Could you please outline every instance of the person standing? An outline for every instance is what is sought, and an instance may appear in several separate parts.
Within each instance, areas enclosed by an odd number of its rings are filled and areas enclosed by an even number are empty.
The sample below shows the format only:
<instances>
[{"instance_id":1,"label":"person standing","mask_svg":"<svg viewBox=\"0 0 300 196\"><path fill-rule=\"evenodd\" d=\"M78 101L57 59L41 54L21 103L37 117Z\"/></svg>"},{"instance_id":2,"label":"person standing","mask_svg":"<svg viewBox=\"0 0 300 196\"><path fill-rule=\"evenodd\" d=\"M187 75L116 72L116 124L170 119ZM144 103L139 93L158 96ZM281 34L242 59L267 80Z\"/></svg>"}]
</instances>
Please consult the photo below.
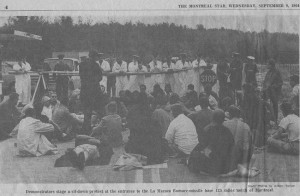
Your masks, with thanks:
<instances>
[{"instance_id":1,"label":"person standing","mask_svg":"<svg viewBox=\"0 0 300 196\"><path fill-rule=\"evenodd\" d=\"M290 78L290 85L292 88L292 90L290 102L292 103L292 107L295 114L299 116L299 76L297 75L292 75Z\"/></svg>"},{"instance_id":2,"label":"person standing","mask_svg":"<svg viewBox=\"0 0 300 196\"><path fill-rule=\"evenodd\" d=\"M79 76L80 74L81 84L81 88L80 97L81 103L83 107L84 113L84 120L82 128L82 132L87 135L89 135L91 131L91 118L93 109L97 107L97 101L101 101L102 100L97 100L97 98L100 93L100 86L99 84L102 79L102 71L98 63L99 57L97 52L93 50L89 52L89 59L81 63L80 62Z\"/></svg>"},{"instance_id":3,"label":"person standing","mask_svg":"<svg viewBox=\"0 0 300 196\"><path fill-rule=\"evenodd\" d=\"M230 82L229 67L224 57L222 57L218 63L217 66L217 76L219 83L219 94L220 100L221 100L227 96L232 97L232 93L230 88L229 86Z\"/></svg>"},{"instance_id":4,"label":"person standing","mask_svg":"<svg viewBox=\"0 0 300 196\"><path fill-rule=\"evenodd\" d=\"M245 65L244 69L245 77L245 83L251 84L253 87L257 87L256 72L257 74L258 70L257 66L254 61L256 59L252 56L249 56L247 57L248 61Z\"/></svg>"},{"instance_id":5,"label":"person standing","mask_svg":"<svg viewBox=\"0 0 300 196\"><path fill-rule=\"evenodd\" d=\"M119 57L114 64L113 69L112 67L112 71L113 73L117 73L121 74L117 77L116 82L116 86L118 87L117 89L121 90L125 90L125 86L127 82L127 77L124 75L127 71L127 63L124 61L123 61L121 57Z\"/></svg>"},{"instance_id":6,"label":"person standing","mask_svg":"<svg viewBox=\"0 0 300 196\"><path fill-rule=\"evenodd\" d=\"M231 63L230 64L230 85L232 89L234 94L234 98L238 104L239 105L241 101L241 97L238 97L237 91L241 91L242 89L242 77L243 65L241 60L240 59L240 54L236 52L233 52L233 59Z\"/></svg>"},{"instance_id":7,"label":"person standing","mask_svg":"<svg viewBox=\"0 0 300 196\"><path fill-rule=\"evenodd\" d=\"M17 94L18 92L19 96L19 106L23 106L28 104L30 102L31 96L31 79L29 73L27 72L31 70L31 68L30 64L26 61L26 57L24 56L23 56L19 59L20 61L19 62L13 65L13 69L15 72L16 73L15 78L15 89Z\"/></svg>"},{"instance_id":8,"label":"person standing","mask_svg":"<svg viewBox=\"0 0 300 196\"><path fill-rule=\"evenodd\" d=\"M66 100L68 100L68 88L69 76L65 75L62 75L58 74L57 77L55 73L54 75L53 75L56 82L56 91L57 97L59 101ZM58 55L59 62L55 65L54 70L55 71L71 71L71 69L68 65L64 63L63 58L64 60L64 56L65 55L62 54Z\"/></svg>"},{"instance_id":9,"label":"person standing","mask_svg":"<svg viewBox=\"0 0 300 196\"><path fill-rule=\"evenodd\" d=\"M266 95L267 99L270 99L273 109L275 117L275 122L277 122L278 114L278 97L280 96L283 83L281 75L278 69L276 69L275 65L275 61L274 59L270 59L268 65L268 69L269 69L265 77L263 84L263 91Z\"/></svg>"},{"instance_id":10,"label":"person standing","mask_svg":"<svg viewBox=\"0 0 300 196\"><path fill-rule=\"evenodd\" d=\"M100 68L101 68L103 73L107 73L111 72L111 68L109 62L105 60L107 59L104 60L104 53L98 53L99 59L98 64L99 62ZM108 81L109 77L107 76L105 77L103 77L100 83L100 85L103 85L108 91L108 83L109 83Z\"/></svg>"}]
</instances>

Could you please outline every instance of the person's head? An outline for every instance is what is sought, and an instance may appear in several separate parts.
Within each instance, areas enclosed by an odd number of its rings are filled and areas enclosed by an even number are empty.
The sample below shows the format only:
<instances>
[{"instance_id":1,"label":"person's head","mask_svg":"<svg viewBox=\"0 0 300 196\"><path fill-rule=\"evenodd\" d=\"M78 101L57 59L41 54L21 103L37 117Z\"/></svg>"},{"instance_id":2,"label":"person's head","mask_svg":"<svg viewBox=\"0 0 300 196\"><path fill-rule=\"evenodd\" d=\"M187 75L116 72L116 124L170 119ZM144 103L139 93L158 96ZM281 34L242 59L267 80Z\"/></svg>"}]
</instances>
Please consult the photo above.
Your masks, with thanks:
<instances>
[{"instance_id":1,"label":"person's head","mask_svg":"<svg viewBox=\"0 0 300 196\"><path fill-rule=\"evenodd\" d=\"M25 115L25 117L30 117L35 118L36 113L34 108L30 108L32 107L28 108L24 111Z\"/></svg>"},{"instance_id":2,"label":"person's head","mask_svg":"<svg viewBox=\"0 0 300 196\"><path fill-rule=\"evenodd\" d=\"M120 57L119 58L118 57L116 61L120 66L122 63L122 58Z\"/></svg>"},{"instance_id":3,"label":"person's head","mask_svg":"<svg viewBox=\"0 0 300 196\"><path fill-rule=\"evenodd\" d=\"M234 103L232 98L230 97L226 97L222 99L221 102L221 108L226 111L228 107Z\"/></svg>"},{"instance_id":4,"label":"person's head","mask_svg":"<svg viewBox=\"0 0 300 196\"><path fill-rule=\"evenodd\" d=\"M274 59L270 59L268 62L268 69L275 69L275 60Z\"/></svg>"},{"instance_id":5,"label":"person's head","mask_svg":"<svg viewBox=\"0 0 300 196\"><path fill-rule=\"evenodd\" d=\"M255 59L256 58L252 56L248 56L247 59L248 63L254 63Z\"/></svg>"},{"instance_id":6,"label":"person's head","mask_svg":"<svg viewBox=\"0 0 300 196\"><path fill-rule=\"evenodd\" d=\"M13 106L17 105L19 99L19 95L16 93L14 92L10 94L9 97L9 101Z\"/></svg>"},{"instance_id":7,"label":"person's head","mask_svg":"<svg viewBox=\"0 0 300 196\"><path fill-rule=\"evenodd\" d=\"M107 106L107 113L109 114L113 114L117 113L117 103L115 101L111 101Z\"/></svg>"},{"instance_id":8,"label":"person's head","mask_svg":"<svg viewBox=\"0 0 300 196\"><path fill-rule=\"evenodd\" d=\"M133 55L133 61L134 63L138 62L139 58L139 56L137 55Z\"/></svg>"},{"instance_id":9,"label":"person's head","mask_svg":"<svg viewBox=\"0 0 300 196\"><path fill-rule=\"evenodd\" d=\"M139 92L136 90L132 92L132 100L134 104L136 104L140 103L140 97L141 99L140 94L140 92Z\"/></svg>"},{"instance_id":10,"label":"person's head","mask_svg":"<svg viewBox=\"0 0 300 196\"><path fill-rule=\"evenodd\" d=\"M219 109L217 109L213 111L212 116L212 121L217 124L220 125L224 122L225 118L225 114L223 110Z\"/></svg>"},{"instance_id":11,"label":"person's head","mask_svg":"<svg viewBox=\"0 0 300 196\"><path fill-rule=\"evenodd\" d=\"M124 90L120 90L119 93L119 97L121 98L125 97L125 91Z\"/></svg>"},{"instance_id":12,"label":"person's head","mask_svg":"<svg viewBox=\"0 0 300 196\"><path fill-rule=\"evenodd\" d=\"M159 84L155 84L153 87L153 91L156 92L160 90L161 89Z\"/></svg>"},{"instance_id":13,"label":"person's head","mask_svg":"<svg viewBox=\"0 0 300 196\"><path fill-rule=\"evenodd\" d=\"M61 63L63 61L64 57L64 55L63 54L59 54L58 57L58 59Z\"/></svg>"},{"instance_id":14,"label":"person's head","mask_svg":"<svg viewBox=\"0 0 300 196\"><path fill-rule=\"evenodd\" d=\"M181 114L185 113L183 111L182 105L180 104L175 104L171 106L171 113L173 116L175 118Z\"/></svg>"},{"instance_id":15,"label":"person's head","mask_svg":"<svg viewBox=\"0 0 300 196\"><path fill-rule=\"evenodd\" d=\"M168 83L166 84L165 85L165 92L168 93L172 92L171 86L172 85Z\"/></svg>"},{"instance_id":16,"label":"person's head","mask_svg":"<svg viewBox=\"0 0 300 196\"><path fill-rule=\"evenodd\" d=\"M199 105L200 105L202 109L207 109L209 105L209 101L207 97L205 96L201 96L203 97L200 97L199 101Z\"/></svg>"},{"instance_id":17,"label":"person's head","mask_svg":"<svg viewBox=\"0 0 300 196\"><path fill-rule=\"evenodd\" d=\"M142 84L140 86L140 92L141 92L145 93L146 91L146 85Z\"/></svg>"},{"instance_id":18,"label":"person's head","mask_svg":"<svg viewBox=\"0 0 300 196\"><path fill-rule=\"evenodd\" d=\"M204 92L208 95L210 95L212 90L212 86L209 84L208 84L204 86Z\"/></svg>"},{"instance_id":19,"label":"person's head","mask_svg":"<svg viewBox=\"0 0 300 196\"><path fill-rule=\"evenodd\" d=\"M170 96L169 103L172 104L179 103L180 102L180 98L178 94L174 93Z\"/></svg>"},{"instance_id":20,"label":"person's head","mask_svg":"<svg viewBox=\"0 0 300 196\"><path fill-rule=\"evenodd\" d=\"M51 103L51 98L47 96L44 96L42 99L42 104L47 107L49 107Z\"/></svg>"},{"instance_id":21,"label":"person's head","mask_svg":"<svg viewBox=\"0 0 300 196\"><path fill-rule=\"evenodd\" d=\"M293 87L298 84L299 84L299 76L297 75L292 75L290 78L290 85Z\"/></svg>"},{"instance_id":22,"label":"person's head","mask_svg":"<svg viewBox=\"0 0 300 196\"><path fill-rule=\"evenodd\" d=\"M285 101L280 105L280 108L282 112L284 117L288 115L293 113L292 108L292 106L289 102Z\"/></svg>"},{"instance_id":23,"label":"person's head","mask_svg":"<svg viewBox=\"0 0 300 196\"><path fill-rule=\"evenodd\" d=\"M92 50L90 51L89 52L89 58L93 60L92 61L96 62L97 61L99 60L99 56L97 51L96 50Z\"/></svg>"},{"instance_id":24,"label":"person's head","mask_svg":"<svg viewBox=\"0 0 300 196\"><path fill-rule=\"evenodd\" d=\"M230 105L228 108L228 111L230 118L239 118L241 113L240 109L234 105Z\"/></svg>"},{"instance_id":25,"label":"person's head","mask_svg":"<svg viewBox=\"0 0 300 196\"><path fill-rule=\"evenodd\" d=\"M52 105L56 105L57 101L57 97L56 93L52 93L50 97L51 98L50 103Z\"/></svg>"},{"instance_id":26,"label":"person's head","mask_svg":"<svg viewBox=\"0 0 300 196\"><path fill-rule=\"evenodd\" d=\"M187 90L194 91L194 85L193 84L189 84L187 88L189 89Z\"/></svg>"}]
</instances>

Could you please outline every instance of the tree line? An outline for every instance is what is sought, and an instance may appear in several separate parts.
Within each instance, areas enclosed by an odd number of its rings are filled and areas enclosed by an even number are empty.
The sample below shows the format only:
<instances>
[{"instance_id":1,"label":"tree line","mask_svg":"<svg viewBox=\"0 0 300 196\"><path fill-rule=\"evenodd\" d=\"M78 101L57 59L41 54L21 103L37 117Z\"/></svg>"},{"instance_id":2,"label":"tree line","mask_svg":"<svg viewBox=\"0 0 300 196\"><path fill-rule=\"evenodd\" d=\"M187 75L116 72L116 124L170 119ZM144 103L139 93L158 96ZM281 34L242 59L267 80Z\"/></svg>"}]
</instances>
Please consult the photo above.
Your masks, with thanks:
<instances>
[{"instance_id":1,"label":"tree line","mask_svg":"<svg viewBox=\"0 0 300 196\"><path fill-rule=\"evenodd\" d=\"M207 29L201 24L197 25L197 28L189 28L184 25L176 25L173 23L149 24L128 22L124 24L116 22L92 24L92 21L84 21L80 20L75 23L71 17L65 16L58 17L53 21L49 21L45 17L31 16L20 16L16 17L10 17L5 25L0 28L0 33L8 33L17 30L39 35L43 37L43 41L24 41L4 43L7 49L2 53L2 58L7 59L11 59L15 58L17 54L23 53L27 55L32 64L36 64L41 63L43 59L51 56L53 51L88 51L95 48L109 56L122 56L126 61L130 61L133 54L137 54L143 59L147 59L147 57L160 55L161 57L178 55L181 52L185 52L192 58L199 54L216 60L225 57L230 57L232 52L236 51L240 53L243 58L249 55L256 57L257 63L265 63L269 58L273 58L280 63L299 63L299 35L287 33L271 33L267 31L257 32L246 32L235 30L222 28L218 29Z\"/></svg>"}]
</instances>

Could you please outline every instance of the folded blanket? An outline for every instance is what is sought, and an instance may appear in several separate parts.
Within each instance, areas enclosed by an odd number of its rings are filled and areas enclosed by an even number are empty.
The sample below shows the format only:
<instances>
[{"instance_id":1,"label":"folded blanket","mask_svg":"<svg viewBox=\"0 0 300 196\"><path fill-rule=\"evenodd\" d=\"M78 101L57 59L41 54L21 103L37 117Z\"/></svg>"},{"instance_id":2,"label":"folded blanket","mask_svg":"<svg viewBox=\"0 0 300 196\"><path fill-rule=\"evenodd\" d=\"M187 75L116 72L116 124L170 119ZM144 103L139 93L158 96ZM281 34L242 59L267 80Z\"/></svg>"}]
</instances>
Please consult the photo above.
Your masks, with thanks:
<instances>
[{"instance_id":1,"label":"folded blanket","mask_svg":"<svg viewBox=\"0 0 300 196\"><path fill-rule=\"evenodd\" d=\"M123 153L119 158L115 164L114 164L113 168L114 170L125 171L136 169L142 169L144 164L145 166L147 162L147 157L143 156L144 155L131 154L127 153Z\"/></svg>"}]
</instances>

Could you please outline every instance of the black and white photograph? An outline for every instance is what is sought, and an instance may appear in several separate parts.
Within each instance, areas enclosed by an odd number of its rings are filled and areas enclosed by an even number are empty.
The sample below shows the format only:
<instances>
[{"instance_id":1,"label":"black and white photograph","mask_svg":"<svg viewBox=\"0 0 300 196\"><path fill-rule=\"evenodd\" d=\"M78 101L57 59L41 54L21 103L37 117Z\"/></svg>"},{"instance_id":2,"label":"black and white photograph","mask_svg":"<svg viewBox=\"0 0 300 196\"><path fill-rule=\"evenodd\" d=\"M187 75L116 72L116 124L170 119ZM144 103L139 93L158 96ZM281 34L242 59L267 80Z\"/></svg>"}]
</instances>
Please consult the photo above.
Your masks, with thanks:
<instances>
[{"instance_id":1,"label":"black and white photograph","mask_svg":"<svg viewBox=\"0 0 300 196\"><path fill-rule=\"evenodd\" d=\"M41 12L30 15L26 14L0 15L0 184L72 184L99 183L103 184L130 183L253 183L267 182L288 183L299 182L299 15L258 13L246 15L227 14L201 15L162 12L158 16L146 11L142 14L117 12L106 15L102 13L68 14Z\"/></svg>"}]
</instances>

